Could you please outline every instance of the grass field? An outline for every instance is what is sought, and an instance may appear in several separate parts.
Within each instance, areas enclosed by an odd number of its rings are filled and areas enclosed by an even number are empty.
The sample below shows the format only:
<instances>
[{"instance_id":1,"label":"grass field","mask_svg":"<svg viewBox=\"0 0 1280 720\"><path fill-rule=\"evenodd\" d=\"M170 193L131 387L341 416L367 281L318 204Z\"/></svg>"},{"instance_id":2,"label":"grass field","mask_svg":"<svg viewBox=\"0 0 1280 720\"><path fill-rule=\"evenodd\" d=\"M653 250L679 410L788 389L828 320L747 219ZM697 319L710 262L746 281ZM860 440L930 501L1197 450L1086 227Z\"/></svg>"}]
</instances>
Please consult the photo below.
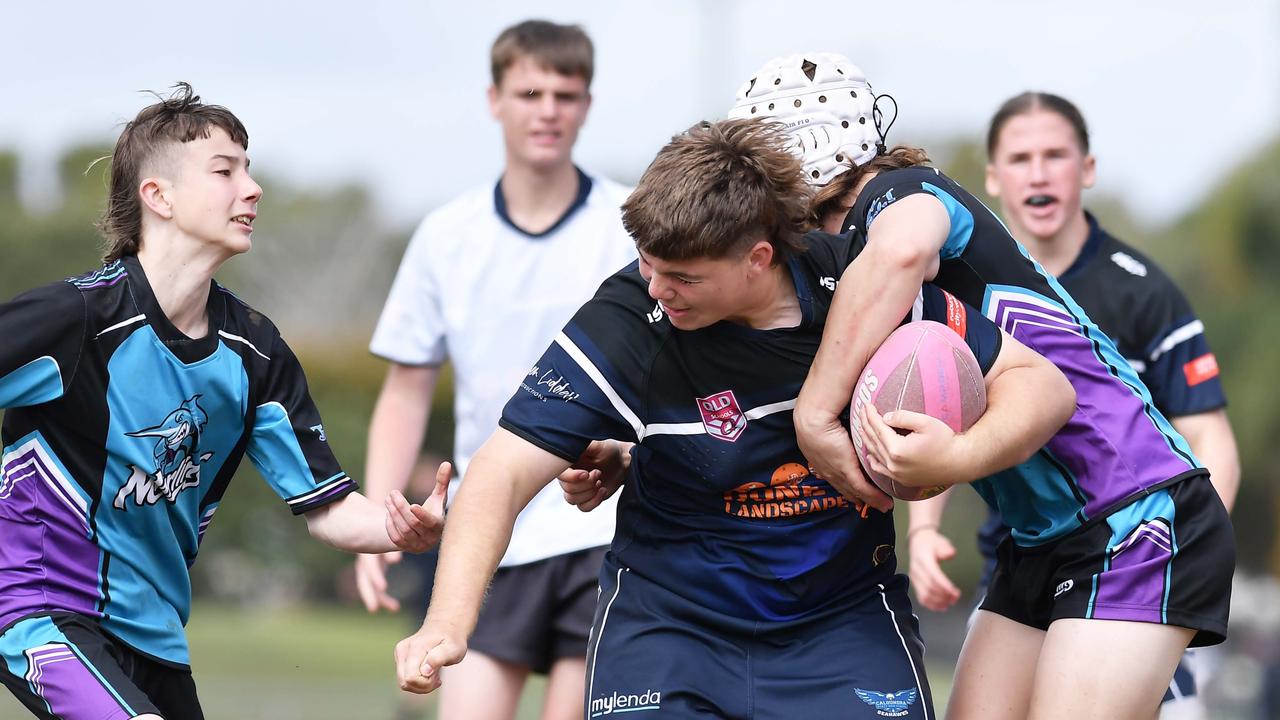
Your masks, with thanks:
<instances>
[{"instance_id":1,"label":"grass field","mask_svg":"<svg viewBox=\"0 0 1280 720\"><path fill-rule=\"evenodd\" d=\"M305 607L263 610L197 605L188 628L195 675L205 713L209 720L389 720L394 717L400 691L395 686L391 652L395 643L408 631L404 617L371 616L355 609ZM535 720L540 706L541 682L535 678L523 697L518 720ZM950 668L929 668L938 710L942 710ZM0 720L30 718L12 697L6 693L0 699ZM415 718L434 719L434 701L428 697Z\"/></svg>"}]
</instances>

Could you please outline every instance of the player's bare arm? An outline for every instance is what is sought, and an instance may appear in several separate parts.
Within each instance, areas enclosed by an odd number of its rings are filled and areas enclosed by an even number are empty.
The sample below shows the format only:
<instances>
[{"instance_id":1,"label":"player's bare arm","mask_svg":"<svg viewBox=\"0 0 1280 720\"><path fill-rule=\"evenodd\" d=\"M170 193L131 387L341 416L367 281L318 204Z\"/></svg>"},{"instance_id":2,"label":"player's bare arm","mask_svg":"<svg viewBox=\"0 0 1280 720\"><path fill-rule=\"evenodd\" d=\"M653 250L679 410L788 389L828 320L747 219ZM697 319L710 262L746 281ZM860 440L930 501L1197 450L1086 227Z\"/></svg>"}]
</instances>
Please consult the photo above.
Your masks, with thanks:
<instances>
[{"instance_id":1,"label":"player's bare arm","mask_svg":"<svg viewBox=\"0 0 1280 720\"><path fill-rule=\"evenodd\" d=\"M444 503L451 472L451 463L445 462L438 467L434 491L421 505L409 503L399 491L391 492L380 504L358 493L352 493L341 500L306 514L308 529L313 537L335 548L349 552L380 553L396 551L422 552L438 544L444 522Z\"/></svg>"},{"instance_id":2,"label":"player's bare arm","mask_svg":"<svg viewBox=\"0 0 1280 720\"><path fill-rule=\"evenodd\" d=\"M930 195L912 195L887 207L870 228L866 250L843 272L825 327L823 339L793 413L799 446L813 469L847 497L853 496L882 511L892 507L891 499L868 482L859 469L850 436L838 417L851 396L853 386L871 354L907 314L922 283L937 273L938 254L949 232L950 220L941 202Z\"/></svg>"},{"instance_id":3,"label":"player's bare arm","mask_svg":"<svg viewBox=\"0 0 1280 720\"><path fill-rule=\"evenodd\" d=\"M908 548L910 584L918 602L926 608L938 612L946 611L960 599L962 593L941 568L941 563L955 557L956 549L949 539L941 533L940 525L951 489L933 497L910 503L908 507L909 517L906 544Z\"/></svg>"},{"instance_id":4,"label":"player's bare arm","mask_svg":"<svg viewBox=\"0 0 1280 720\"><path fill-rule=\"evenodd\" d=\"M414 366L392 363L375 405L369 428L364 485L367 496L378 503L395 492L404 492L408 486L428 424L430 407L439 370L433 366ZM358 594L369 613L384 609L394 612L400 609L399 601L387 592L386 567L400 560L399 553L361 554L355 559L355 575Z\"/></svg>"},{"instance_id":5,"label":"player's bare arm","mask_svg":"<svg viewBox=\"0 0 1280 720\"><path fill-rule=\"evenodd\" d=\"M1240 465L1236 441L1225 408L1212 411L1176 417L1171 419L1174 428L1186 438L1196 456L1210 472L1210 480L1228 511L1232 510L1240 484Z\"/></svg>"},{"instance_id":6,"label":"player's bare arm","mask_svg":"<svg viewBox=\"0 0 1280 720\"><path fill-rule=\"evenodd\" d=\"M398 679L401 689L417 693L429 693L440 686L439 668L458 663L466 653L468 636L474 628L486 588L508 544L517 513L551 480L569 467L569 463L504 429L498 429L475 454L452 506L449 536L443 545L430 607L421 630L397 644L395 652Z\"/></svg>"},{"instance_id":7,"label":"player's bare arm","mask_svg":"<svg viewBox=\"0 0 1280 720\"><path fill-rule=\"evenodd\" d=\"M1076 393L1058 367L1002 331L1001 351L985 378L988 404L985 413L964 433L956 433L940 420L918 413L897 410L882 418L871 402L863 405L860 419L872 470L905 485L919 487L958 484L985 477L1027 460L1053 437L1076 411ZM910 431L901 436L898 430Z\"/></svg>"}]
</instances>

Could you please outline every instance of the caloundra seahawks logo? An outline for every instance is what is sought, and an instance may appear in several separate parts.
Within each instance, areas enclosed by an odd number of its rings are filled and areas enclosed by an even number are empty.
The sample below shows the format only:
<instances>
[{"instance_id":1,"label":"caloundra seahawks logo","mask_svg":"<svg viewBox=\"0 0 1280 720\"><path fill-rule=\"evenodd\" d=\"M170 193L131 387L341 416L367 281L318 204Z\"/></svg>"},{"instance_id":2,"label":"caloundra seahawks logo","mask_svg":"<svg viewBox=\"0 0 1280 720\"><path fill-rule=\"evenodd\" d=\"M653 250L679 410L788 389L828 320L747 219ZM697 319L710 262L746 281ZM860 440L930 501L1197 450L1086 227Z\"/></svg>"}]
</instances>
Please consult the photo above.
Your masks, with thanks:
<instances>
[{"instance_id":1,"label":"caloundra seahawks logo","mask_svg":"<svg viewBox=\"0 0 1280 720\"><path fill-rule=\"evenodd\" d=\"M148 470L129 464L130 476L115 497L113 505L116 509L126 509L127 500L131 497L138 506L157 504L162 498L172 503L183 490L200 485L200 467L213 456L212 452L200 453L200 440L209 417L198 402L201 395L196 394L167 415L158 425L126 433L129 437L155 438L154 455L154 469Z\"/></svg>"}]
</instances>

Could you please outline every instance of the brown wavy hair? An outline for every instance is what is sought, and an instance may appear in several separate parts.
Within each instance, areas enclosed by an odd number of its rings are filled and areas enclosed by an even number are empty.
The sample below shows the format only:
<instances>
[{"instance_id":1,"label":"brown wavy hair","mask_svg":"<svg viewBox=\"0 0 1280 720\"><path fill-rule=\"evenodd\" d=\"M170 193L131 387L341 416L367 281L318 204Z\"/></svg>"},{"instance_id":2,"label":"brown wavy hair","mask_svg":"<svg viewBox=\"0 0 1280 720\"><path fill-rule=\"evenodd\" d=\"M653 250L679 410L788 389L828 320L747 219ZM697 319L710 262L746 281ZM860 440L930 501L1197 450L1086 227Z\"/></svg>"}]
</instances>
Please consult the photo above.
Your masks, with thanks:
<instances>
[{"instance_id":1,"label":"brown wavy hair","mask_svg":"<svg viewBox=\"0 0 1280 720\"><path fill-rule=\"evenodd\" d=\"M233 141L248 150L248 134L242 123L225 107L202 104L188 83L179 82L173 88L173 93L167 98L155 95L160 101L144 108L133 121L126 124L118 139L110 159L110 180L107 207L97 226L104 238L103 262L111 262L125 255L136 253L140 247L143 212L138 189L144 170L149 170L155 157L175 145L209 137L213 128L221 128Z\"/></svg>"},{"instance_id":2,"label":"brown wavy hair","mask_svg":"<svg viewBox=\"0 0 1280 720\"><path fill-rule=\"evenodd\" d=\"M853 192L864 177L884 171L929 164L930 160L924 149L899 144L887 152L879 153L866 163L856 166L849 162L849 169L834 178L826 185L818 189L813 200L813 214L819 221L835 211L847 212L854 200Z\"/></svg>"},{"instance_id":3,"label":"brown wavy hair","mask_svg":"<svg viewBox=\"0 0 1280 720\"><path fill-rule=\"evenodd\" d=\"M533 59L541 67L553 70L562 75L581 76L590 87L594 69L593 62L594 51L592 41L582 28L576 25L563 25L543 20L527 20L504 30L495 41L491 49L491 72L494 87L499 87L507 69L520 58L527 57Z\"/></svg>"},{"instance_id":4,"label":"brown wavy hair","mask_svg":"<svg viewBox=\"0 0 1280 720\"><path fill-rule=\"evenodd\" d=\"M787 148L790 141L783 125L753 118L700 123L674 138L658 154L623 207L623 223L641 251L665 260L717 259L744 252L761 238L773 244L776 264L788 255L804 251L799 237L814 224L810 209L814 191L805 178L800 161Z\"/></svg>"}]
</instances>

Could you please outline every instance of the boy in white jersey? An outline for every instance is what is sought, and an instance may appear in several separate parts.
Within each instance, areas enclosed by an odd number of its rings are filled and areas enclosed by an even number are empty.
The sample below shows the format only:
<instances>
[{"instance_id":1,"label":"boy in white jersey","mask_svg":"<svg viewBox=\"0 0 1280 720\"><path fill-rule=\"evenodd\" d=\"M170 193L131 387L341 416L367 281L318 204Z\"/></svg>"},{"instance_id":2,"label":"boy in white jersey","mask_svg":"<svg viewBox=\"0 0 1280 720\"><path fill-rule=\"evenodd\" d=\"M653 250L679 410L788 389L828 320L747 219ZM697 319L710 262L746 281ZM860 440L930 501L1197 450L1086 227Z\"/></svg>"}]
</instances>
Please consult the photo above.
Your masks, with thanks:
<instances>
[{"instance_id":1,"label":"boy in white jersey","mask_svg":"<svg viewBox=\"0 0 1280 720\"><path fill-rule=\"evenodd\" d=\"M500 180L465 194L426 218L411 241L371 344L372 351L392 362L371 423L367 472L373 497L405 486L419 451L440 366L448 358L456 368L456 463L463 474L473 452L495 428L504 403L554 334L607 276L634 259L634 248L621 224L619 207L629 190L607 180L586 175L573 164L571 152L590 105L589 84L593 73L592 44L581 28L529 20L505 30L493 44L490 110L502 126L507 162ZM467 661L449 670L440 708L444 718L512 718L525 679L531 671L549 674L544 718L580 718L585 653L603 548L613 537L612 511L583 514L565 503L554 486L537 497L521 515L482 614ZM385 563L380 556L364 556L356 564L361 595L368 609L399 607L386 592ZM527 381L554 402L568 392L556 376L538 374Z\"/></svg>"}]
</instances>

